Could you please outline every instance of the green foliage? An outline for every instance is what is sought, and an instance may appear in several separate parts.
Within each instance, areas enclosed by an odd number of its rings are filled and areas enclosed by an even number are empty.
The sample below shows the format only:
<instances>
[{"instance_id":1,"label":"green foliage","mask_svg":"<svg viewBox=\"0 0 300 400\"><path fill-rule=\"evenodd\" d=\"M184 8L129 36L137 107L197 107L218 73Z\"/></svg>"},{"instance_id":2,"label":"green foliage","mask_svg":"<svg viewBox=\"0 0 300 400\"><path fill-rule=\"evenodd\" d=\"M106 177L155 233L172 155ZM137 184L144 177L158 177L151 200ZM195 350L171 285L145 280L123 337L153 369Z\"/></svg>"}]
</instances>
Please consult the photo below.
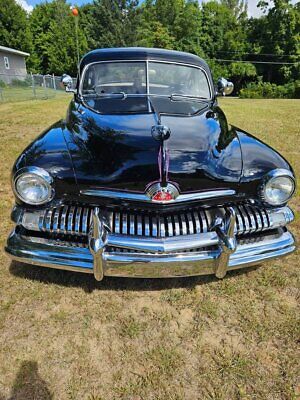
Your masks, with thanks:
<instances>
[{"instance_id":1,"label":"green foliage","mask_svg":"<svg viewBox=\"0 0 300 400\"><path fill-rule=\"evenodd\" d=\"M260 1L258 5L267 12L265 16L259 19L253 19L249 21L249 31L248 35L251 46L257 53L270 54L274 54L276 58L263 55L263 60L266 61L298 62L296 65L272 65L270 64L266 67L260 67L259 75L263 75L264 79L270 81L274 81L278 83L283 83L295 79L299 79L300 75L300 9L297 5L292 5L291 0L274 0L272 3L267 1ZM270 5L272 7L267 11L266 6Z\"/></svg>"},{"instance_id":2,"label":"green foliage","mask_svg":"<svg viewBox=\"0 0 300 400\"><path fill-rule=\"evenodd\" d=\"M249 83L246 88L240 90L240 97L243 98L300 98L300 80L294 82L283 85L278 85L267 82Z\"/></svg>"},{"instance_id":3,"label":"green foliage","mask_svg":"<svg viewBox=\"0 0 300 400\"><path fill-rule=\"evenodd\" d=\"M157 21L153 21L151 24L140 27L137 32L137 40L136 42L138 46L145 47L153 47L158 48L173 49L175 46L175 39L161 23Z\"/></svg>"},{"instance_id":4,"label":"green foliage","mask_svg":"<svg viewBox=\"0 0 300 400\"><path fill-rule=\"evenodd\" d=\"M0 88L5 88L6 87L6 83L2 80L0 80Z\"/></svg>"},{"instance_id":5,"label":"green foliage","mask_svg":"<svg viewBox=\"0 0 300 400\"><path fill-rule=\"evenodd\" d=\"M234 82L235 86L235 92L239 92L243 84L244 83L248 80L252 78L255 78L257 74L254 64L248 63L231 63L229 66L229 72L228 77Z\"/></svg>"},{"instance_id":6,"label":"green foliage","mask_svg":"<svg viewBox=\"0 0 300 400\"><path fill-rule=\"evenodd\" d=\"M215 81L220 77L230 77L228 65L219 63L214 61L215 60L210 60L208 64L209 64L212 74L213 77Z\"/></svg>"},{"instance_id":7,"label":"green foliage","mask_svg":"<svg viewBox=\"0 0 300 400\"><path fill-rule=\"evenodd\" d=\"M78 32L78 36L79 58L88 50L86 38L78 18L72 16L69 6L65 0L55 0L50 3L42 3L36 6L30 16L30 25L33 37L33 45L35 49L34 59L33 57L34 72L61 74L67 72L75 76L77 72L77 55L76 28Z\"/></svg>"},{"instance_id":8,"label":"green foliage","mask_svg":"<svg viewBox=\"0 0 300 400\"><path fill-rule=\"evenodd\" d=\"M128 46L133 43L135 35L135 27L137 15L137 10L138 0L94 0L92 4L83 9L86 13L86 22L85 33L88 40L88 44L90 48L115 47L121 47Z\"/></svg>"},{"instance_id":9,"label":"green foliage","mask_svg":"<svg viewBox=\"0 0 300 400\"><path fill-rule=\"evenodd\" d=\"M28 17L26 13L21 6L16 3L15 0L0 0L0 44L3 46L14 48L30 53L32 50L32 38L28 22Z\"/></svg>"},{"instance_id":10,"label":"green foliage","mask_svg":"<svg viewBox=\"0 0 300 400\"><path fill-rule=\"evenodd\" d=\"M20 79L12 79L10 85L10 86L15 87L27 87L31 85L32 83L30 78L27 78L22 80Z\"/></svg>"}]
</instances>

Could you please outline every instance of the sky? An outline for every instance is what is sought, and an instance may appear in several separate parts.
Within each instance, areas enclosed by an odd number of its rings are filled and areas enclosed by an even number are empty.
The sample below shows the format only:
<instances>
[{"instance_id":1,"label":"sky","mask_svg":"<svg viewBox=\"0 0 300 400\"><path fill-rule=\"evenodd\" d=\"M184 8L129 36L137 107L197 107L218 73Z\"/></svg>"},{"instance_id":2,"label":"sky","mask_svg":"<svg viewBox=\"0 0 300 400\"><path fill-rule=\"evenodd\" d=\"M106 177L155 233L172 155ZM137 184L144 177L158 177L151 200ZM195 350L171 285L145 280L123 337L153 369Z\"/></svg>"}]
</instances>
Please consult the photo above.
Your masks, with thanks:
<instances>
[{"instance_id":1,"label":"sky","mask_svg":"<svg viewBox=\"0 0 300 400\"><path fill-rule=\"evenodd\" d=\"M44 1L45 0L16 0L27 12L31 12L34 6ZM249 16L258 17L261 15L261 10L256 7L258 0L248 0L248 12ZM81 5L92 1L90 0L77 0L73 2L77 4L77 5ZM293 2L294 4L299 0L292 0L292 4ZM73 1L69 0L71 4L71 2ZM200 2L203 0L199 0Z\"/></svg>"}]
</instances>

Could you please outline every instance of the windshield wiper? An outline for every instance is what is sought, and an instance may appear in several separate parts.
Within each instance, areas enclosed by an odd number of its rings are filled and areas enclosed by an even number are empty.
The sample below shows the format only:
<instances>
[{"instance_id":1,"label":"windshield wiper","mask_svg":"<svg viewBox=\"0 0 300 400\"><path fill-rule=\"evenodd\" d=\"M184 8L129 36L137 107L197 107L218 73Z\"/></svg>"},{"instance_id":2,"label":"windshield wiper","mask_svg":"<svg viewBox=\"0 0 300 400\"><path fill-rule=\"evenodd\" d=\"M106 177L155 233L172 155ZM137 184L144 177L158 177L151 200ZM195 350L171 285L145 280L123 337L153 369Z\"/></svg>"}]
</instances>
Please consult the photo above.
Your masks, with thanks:
<instances>
[{"instance_id":1,"label":"windshield wiper","mask_svg":"<svg viewBox=\"0 0 300 400\"><path fill-rule=\"evenodd\" d=\"M175 93L171 94L169 98L172 100L170 101L182 101L186 99L189 100L199 102L206 102L211 100L209 99L204 97L198 96L185 95L181 94L180 94Z\"/></svg>"},{"instance_id":2,"label":"windshield wiper","mask_svg":"<svg viewBox=\"0 0 300 400\"><path fill-rule=\"evenodd\" d=\"M127 94L125 92L107 93L99 93L95 92L95 93L84 94L83 96L85 97L92 98L94 97L104 99L121 99L123 100L127 98Z\"/></svg>"}]
</instances>

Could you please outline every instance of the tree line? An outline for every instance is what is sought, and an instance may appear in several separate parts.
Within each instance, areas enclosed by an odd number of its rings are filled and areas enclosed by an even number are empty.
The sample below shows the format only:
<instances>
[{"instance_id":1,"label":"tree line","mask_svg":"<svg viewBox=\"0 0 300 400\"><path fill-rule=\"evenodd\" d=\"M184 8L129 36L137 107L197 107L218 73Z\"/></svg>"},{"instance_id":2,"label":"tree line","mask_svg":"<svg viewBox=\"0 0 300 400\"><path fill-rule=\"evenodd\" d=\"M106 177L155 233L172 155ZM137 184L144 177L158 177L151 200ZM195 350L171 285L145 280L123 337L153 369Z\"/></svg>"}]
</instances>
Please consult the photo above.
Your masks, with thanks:
<instances>
[{"instance_id":1,"label":"tree line","mask_svg":"<svg viewBox=\"0 0 300 400\"><path fill-rule=\"evenodd\" d=\"M73 16L66 0L54 0L36 5L31 13L27 14L14 0L0 0L0 44L6 46L29 52L30 56L26 63L30 72L46 74L51 73L59 75L66 72L75 76L77 69L77 57L76 30L78 35L79 56L94 48L133 46L155 47L186 51L196 54L205 59L213 70L214 77L225 76L233 80L238 90L250 82L264 81L279 84L288 84L300 78L300 3L293 5L290 0L257 1L263 15L258 18L248 18L246 0L209 0L201 4L196 0L146 0L142 2L137 0L95 0L78 8L79 17Z\"/></svg>"}]
</instances>

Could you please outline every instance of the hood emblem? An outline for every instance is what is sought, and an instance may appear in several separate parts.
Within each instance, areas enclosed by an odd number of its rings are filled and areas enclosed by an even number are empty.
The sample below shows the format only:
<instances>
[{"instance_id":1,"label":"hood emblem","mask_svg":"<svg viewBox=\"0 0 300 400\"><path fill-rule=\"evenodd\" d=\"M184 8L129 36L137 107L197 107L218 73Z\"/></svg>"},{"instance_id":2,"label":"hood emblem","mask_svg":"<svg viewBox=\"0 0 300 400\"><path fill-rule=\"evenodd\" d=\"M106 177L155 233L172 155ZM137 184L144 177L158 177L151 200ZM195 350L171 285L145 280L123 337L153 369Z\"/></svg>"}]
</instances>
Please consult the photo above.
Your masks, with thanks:
<instances>
[{"instance_id":1,"label":"hood emblem","mask_svg":"<svg viewBox=\"0 0 300 400\"><path fill-rule=\"evenodd\" d=\"M171 132L170 128L164 125L159 124L157 125L152 126L151 131L151 133L154 139L158 141L164 141L170 138Z\"/></svg>"},{"instance_id":2,"label":"hood emblem","mask_svg":"<svg viewBox=\"0 0 300 400\"><path fill-rule=\"evenodd\" d=\"M151 202L162 203L166 203L174 201L178 196L179 195L179 191L177 187L173 184L171 183L167 183L166 186L162 186L160 182L156 182L147 186L146 192L147 196L153 201Z\"/></svg>"}]
</instances>

